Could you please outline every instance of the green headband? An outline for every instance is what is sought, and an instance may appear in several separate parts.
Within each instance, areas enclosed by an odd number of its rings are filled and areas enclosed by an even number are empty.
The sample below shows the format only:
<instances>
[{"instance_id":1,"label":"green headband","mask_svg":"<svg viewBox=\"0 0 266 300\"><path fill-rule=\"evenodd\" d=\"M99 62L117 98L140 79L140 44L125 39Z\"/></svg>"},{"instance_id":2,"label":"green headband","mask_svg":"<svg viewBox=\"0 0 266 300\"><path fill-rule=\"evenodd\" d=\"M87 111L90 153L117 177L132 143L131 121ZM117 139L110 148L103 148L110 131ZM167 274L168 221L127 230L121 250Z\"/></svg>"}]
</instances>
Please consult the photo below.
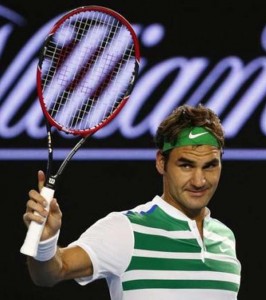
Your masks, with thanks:
<instances>
[{"instance_id":1,"label":"green headband","mask_svg":"<svg viewBox=\"0 0 266 300\"><path fill-rule=\"evenodd\" d=\"M176 140L171 143L167 141L164 142L163 148L163 152L167 151L174 148L183 146L200 145L210 145L219 148L221 148L217 139L210 131L203 127L190 127L182 130L179 134Z\"/></svg>"}]
</instances>

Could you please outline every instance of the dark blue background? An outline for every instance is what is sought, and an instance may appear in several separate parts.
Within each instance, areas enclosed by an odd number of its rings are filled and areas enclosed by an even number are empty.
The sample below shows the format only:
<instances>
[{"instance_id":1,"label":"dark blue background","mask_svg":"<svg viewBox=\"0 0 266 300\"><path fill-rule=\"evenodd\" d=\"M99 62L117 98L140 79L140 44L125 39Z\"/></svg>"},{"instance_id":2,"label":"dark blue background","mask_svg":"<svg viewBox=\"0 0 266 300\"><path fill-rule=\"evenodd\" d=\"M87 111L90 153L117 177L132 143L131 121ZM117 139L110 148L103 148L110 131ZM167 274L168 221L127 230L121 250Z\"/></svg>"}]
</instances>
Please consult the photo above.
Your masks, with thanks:
<instances>
[{"instance_id":1,"label":"dark blue background","mask_svg":"<svg viewBox=\"0 0 266 300\"><path fill-rule=\"evenodd\" d=\"M103 5L118 11L133 23L142 23L161 22L167 26L167 39L163 48L153 49L151 54L148 49L142 48L142 55L155 61L166 56L205 56L217 61L226 56L237 55L247 62L264 54L259 45L261 31L266 23L266 11L261 3L258 7L255 2L236 4L232 5L230 1L224 1L219 4L214 1L210 3L203 1L180 1L164 0L160 5L153 1L54 1L50 3L37 1L1 1L0 3L20 13L28 21L28 25L17 34L17 40L13 39L8 46L9 51L4 53L0 61L1 73L17 51L16 44L30 37L41 25L60 13L84 5ZM150 200L156 194L161 194L162 190L161 177L156 173L154 161L72 161L59 182L56 194L59 200L63 213L63 225L59 242L63 246L76 238L91 224L111 211L126 209ZM37 187L37 169L45 169L45 161L0 161L2 194L1 225L2 230L1 243L1 258L2 262L0 292L1 299L46 299L55 300L67 298L88 299L109 299L108 292L104 281L99 281L83 287L72 281L61 283L52 288L37 288L31 281L28 274L25 257L18 252L27 232L22 220L29 189ZM266 161L241 161L224 161L220 185L210 205L213 217L218 218L232 228L236 235L238 256L242 264L242 279L239 300L248 300L259 299L264 292L265 263L264 254L264 212L263 207L265 198L264 194ZM265 100L247 127L243 129L238 140L227 142L240 147L246 141L254 140L254 144L265 144L265 138L254 125L253 131L258 135L248 133L265 105ZM25 147L32 146L27 139ZM4 140L5 146L11 141ZM21 137L18 144L23 144Z\"/></svg>"}]
</instances>

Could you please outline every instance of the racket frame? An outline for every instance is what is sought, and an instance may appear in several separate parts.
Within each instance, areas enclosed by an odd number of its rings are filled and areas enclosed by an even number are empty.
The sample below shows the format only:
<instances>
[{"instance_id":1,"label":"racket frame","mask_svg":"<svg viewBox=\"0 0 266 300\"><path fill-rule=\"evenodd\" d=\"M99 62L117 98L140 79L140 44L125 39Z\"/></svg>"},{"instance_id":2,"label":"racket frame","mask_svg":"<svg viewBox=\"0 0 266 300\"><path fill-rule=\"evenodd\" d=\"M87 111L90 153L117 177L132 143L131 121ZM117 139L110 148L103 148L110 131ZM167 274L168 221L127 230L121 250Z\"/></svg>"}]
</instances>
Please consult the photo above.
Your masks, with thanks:
<instances>
[{"instance_id":1,"label":"racket frame","mask_svg":"<svg viewBox=\"0 0 266 300\"><path fill-rule=\"evenodd\" d=\"M66 167L73 156L91 135L106 125L113 120L125 105L132 91L136 81L139 69L140 55L139 43L136 34L131 25L122 15L113 10L102 6L92 5L90 6L83 6L72 10L67 13L56 22L47 36L42 48L42 52L39 58L39 62L37 68L37 91L41 107L46 121L48 154L46 176L46 180L44 186L41 191L41 195L47 200L48 204L46 208L49 212L50 204L54 196L56 181ZM42 79L42 75L41 64L46 50L46 46L52 36L60 26L62 24L73 15L81 12L85 10L98 10L114 17L127 27L131 34L134 46L135 62L135 68L132 74L132 78L124 97L111 114L101 122L95 126L87 130L73 130L65 128L53 119L48 112L43 98L41 81ZM52 175L51 174L53 158L53 148L51 128L53 127L57 128L57 130L81 137L81 138L72 149L61 164L56 174ZM26 237L20 251L23 254L34 257L37 255L39 241L46 222L46 219L42 224L32 221L29 226Z\"/></svg>"}]
</instances>

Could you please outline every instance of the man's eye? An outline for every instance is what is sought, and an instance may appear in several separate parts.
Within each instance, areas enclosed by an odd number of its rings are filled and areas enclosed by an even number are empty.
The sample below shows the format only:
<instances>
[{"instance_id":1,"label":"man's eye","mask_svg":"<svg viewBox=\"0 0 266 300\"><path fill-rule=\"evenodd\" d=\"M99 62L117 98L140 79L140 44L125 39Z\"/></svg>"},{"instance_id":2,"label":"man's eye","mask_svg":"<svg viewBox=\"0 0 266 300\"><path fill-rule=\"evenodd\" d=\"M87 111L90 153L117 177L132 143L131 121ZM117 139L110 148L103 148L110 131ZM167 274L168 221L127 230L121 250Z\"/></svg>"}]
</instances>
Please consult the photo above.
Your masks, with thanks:
<instances>
[{"instance_id":1,"label":"man's eye","mask_svg":"<svg viewBox=\"0 0 266 300\"><path fill-rule=\"evenodd\" d=\"M216 167L218 165L216 164L212 164L208 165L204 168L207 169L212 169Z\"/></svg>"},{"instance_id":2,"label":"man's eye","mask_svg":"<svg viewBox=\"0 0 266 300\"><path fill-rule=\"evenodd\" d=\"M189 164L183 164L179 166L182 168L183 168L187 169L193 167Z\"/></svg>"}]
</instances>

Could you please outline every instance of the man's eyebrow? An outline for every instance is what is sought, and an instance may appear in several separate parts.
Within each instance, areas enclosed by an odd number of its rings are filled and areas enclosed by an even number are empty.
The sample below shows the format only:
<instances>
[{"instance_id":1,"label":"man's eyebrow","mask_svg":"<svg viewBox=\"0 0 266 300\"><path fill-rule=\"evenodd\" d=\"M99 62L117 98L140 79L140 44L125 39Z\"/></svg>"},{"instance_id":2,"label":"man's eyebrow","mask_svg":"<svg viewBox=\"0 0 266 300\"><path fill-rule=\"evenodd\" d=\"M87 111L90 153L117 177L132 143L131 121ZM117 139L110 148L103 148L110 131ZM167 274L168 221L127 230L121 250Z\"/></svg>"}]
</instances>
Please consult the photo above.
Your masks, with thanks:
<instances>
[{"instance_id":1,"label":"man's eyebrow","mask_svg":"<svg viewBox=\"0 0 266 300\"><path fill-rule=\"evenodd\" d=\"M197 161L191 160L189 159L184 157L180 157L177 161L179 163L184 163L195 164L196 162ZM206 162L204 165L207 166L205 165L217 164L219 163L219 159L215 158L214 159L210 159L212 160Z\"/></svg>"},{"instance_id":2,"label":"man's eyebrow","mask_svg":"<svg viewBox=\"0 0 266 300\"><path fill-rule=\"evenodd\" d=\"M184 163L188 163L193 164L195 161L188 159L184 157L180 157L177 161L177 162Z\"/></svg>"}]
</instances>

